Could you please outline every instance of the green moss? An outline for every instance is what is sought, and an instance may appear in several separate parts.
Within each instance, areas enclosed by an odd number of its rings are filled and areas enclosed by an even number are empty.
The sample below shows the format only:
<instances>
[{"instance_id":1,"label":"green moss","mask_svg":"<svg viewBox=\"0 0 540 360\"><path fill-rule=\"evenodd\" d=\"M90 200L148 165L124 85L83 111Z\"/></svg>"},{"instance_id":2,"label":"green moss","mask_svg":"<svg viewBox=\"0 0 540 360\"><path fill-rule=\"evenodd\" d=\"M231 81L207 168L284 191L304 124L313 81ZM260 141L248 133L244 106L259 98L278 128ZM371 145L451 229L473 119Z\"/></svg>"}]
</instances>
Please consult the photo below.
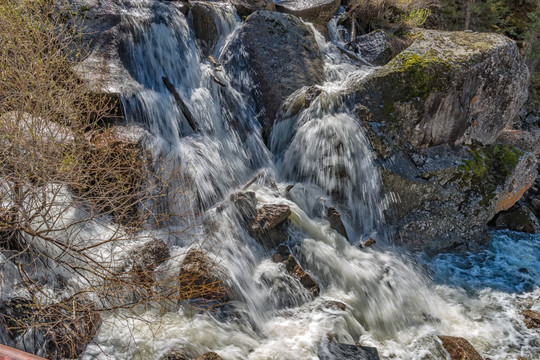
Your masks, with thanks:
<instances>
[{"instance_id":1,"label":"green moss","mask_svg":"<svg viewBox=\"0 0 540 360\"><path fill-rule=\"evenodd\" d=\"M498 187L503 185L515 169L524 153L521 149L506 145L493 145L485 146L475 145L468 148L470 159L464 162L458 168L458 175L456 179L460 187L469 189L470 194L474 193L482 196L479 204L485 208L489 207L493 199L497 194Z\"/></svg>"},{"instance_id":2,"label":"green moss","mask_svg":"<svg viewBox=\"0 0 540 360\"><path fill-rule=\"evenodd\" d=\"M405 88L408 92L408 98L411 99L417 97L424 99L433 92L446 89L449 85L452 66L450 62L431 52L427 52L422 54L418 54L410 51L404 51L396 57L392 63L393 70L402 74Z\"/></svg>"}]
</instances>

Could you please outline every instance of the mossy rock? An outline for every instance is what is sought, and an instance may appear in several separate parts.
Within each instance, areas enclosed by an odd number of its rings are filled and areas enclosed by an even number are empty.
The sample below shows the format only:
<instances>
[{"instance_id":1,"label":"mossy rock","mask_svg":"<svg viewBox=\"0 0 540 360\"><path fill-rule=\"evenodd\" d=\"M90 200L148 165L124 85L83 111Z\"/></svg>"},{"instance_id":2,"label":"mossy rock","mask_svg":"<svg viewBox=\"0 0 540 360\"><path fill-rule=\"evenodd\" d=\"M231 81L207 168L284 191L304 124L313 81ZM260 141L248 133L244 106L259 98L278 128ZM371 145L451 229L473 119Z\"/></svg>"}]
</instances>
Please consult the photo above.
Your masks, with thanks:
<instances>
[{"instance_id":1,"label":"mossy rock","mask_svg":"<svg viewBox=\"0 0 540 360\"><path fill-rule=\"evenodd\" d=\"M486 33L449 32L426 30L416 34L413 44L384 66L376 69L364 78L351 80L349 86L349 98L352 103L368 110L358 114L361 120L387 125L387 131L401 137L413 146L421 148L443 144L457 144L478 141L485 144L493 143L498 135L515 116L526 99L529 73L514 42L501 35Z\"/></svg>"}]
</instances>

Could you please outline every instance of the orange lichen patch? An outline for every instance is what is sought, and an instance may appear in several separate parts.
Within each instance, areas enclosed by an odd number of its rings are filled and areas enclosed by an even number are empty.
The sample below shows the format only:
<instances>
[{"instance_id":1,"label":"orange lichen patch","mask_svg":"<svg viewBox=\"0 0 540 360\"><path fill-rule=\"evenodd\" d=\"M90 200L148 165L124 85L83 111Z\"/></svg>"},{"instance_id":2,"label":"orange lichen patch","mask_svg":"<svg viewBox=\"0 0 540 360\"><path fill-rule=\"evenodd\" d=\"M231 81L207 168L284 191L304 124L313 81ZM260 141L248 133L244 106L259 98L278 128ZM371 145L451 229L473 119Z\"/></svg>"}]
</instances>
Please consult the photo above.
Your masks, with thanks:
<instances>
[{"instance_id":1,"label":"orange lichen patch","mask_svg":"<svg viewBox=\"0 0 540 360\"><path fill-rule=\"evenodd\" d=\"M472 106L477 100L477 96L474 96L472 100L470 102L470 106Z\"/></svg>"},{"instance_id":2,"label":"orange lichen patch","mask_svg":"<svg viewBox=\"0 0 540 360\"><path fill-rule=\"evenodd\" d=\"M512 207L534 183L535 179L534 177L527 177L526 180L521 187L515 188L511 191L503 195L496 205L496 212L504 211Z\"/></svg>"}]
</instances>

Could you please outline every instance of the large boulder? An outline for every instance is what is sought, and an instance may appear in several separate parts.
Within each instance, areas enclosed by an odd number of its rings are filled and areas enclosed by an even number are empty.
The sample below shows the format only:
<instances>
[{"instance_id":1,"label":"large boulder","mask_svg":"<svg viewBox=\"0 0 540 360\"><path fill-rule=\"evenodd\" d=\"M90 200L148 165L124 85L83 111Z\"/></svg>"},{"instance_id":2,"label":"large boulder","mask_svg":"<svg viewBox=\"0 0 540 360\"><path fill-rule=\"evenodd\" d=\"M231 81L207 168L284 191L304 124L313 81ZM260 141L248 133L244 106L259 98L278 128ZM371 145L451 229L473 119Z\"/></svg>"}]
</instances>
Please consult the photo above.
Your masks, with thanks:
<instances>
[{"instance_id":1,"label":"large boulder","mask_svg":"<svg viewBox=\"0 0 540 360\"><path fill-rule=\"evenodd\" d=\"M221 57L221 61L228 72L234 74L233 85L254 100L259 121L263 127L263 134L267 136L282 103L288 96L301 87L322 83L325 79L322 55L317 45L313 31L299 19L291 15L259 10L248 17ZM245 81L246 77L251 78L254 86Z\"/></svg>"},{"instance_id":2,"label":"large boulder","mask_svg":"<svg viewBox=\"0 0 540 360\"><path fill-rule=\"evenodd\" d=\"M341 4L341 0L281 0L276 2L275 6L277 11L294 15L308 22L319 24L326 25L336 12Z\"/></svg>"},{"instance_id":3,"label":"large boulder","mask_svg":"<svg viewBox=\"0 0 540 360\"><path fill-rule=\"evenodd\" d=\"M67 13L83 15L84 19L83 25L84 33L82 40L87 45L87 53L83 62L74 69L79 76L93 88L98 90L100 94L107 95L114 98L121 93L132 92L142 87L132 77L122 62L121 53L119 42L121 31L122 9L116 2L110 1L88 0L70 0L66 1L56 0L60 7L63 2L70 8ZM73 21L78 22L77 17L73 17Z\"/></svg>"},{"instance_id":4,"label":"large boulder","mask_svg":"<svg viewBox=\"0 0 540 360\"><path fill-rule=\"evenodd\" d=\"M476 141L486 144L494 142L500 133L515 117L526 99L529 73L514 42L504 36L488 33L449 32L426 30L416 34L414 43L386 65L375 70L365 78L351 80L351 99L356 105L356 111L361 120L367 121L374 132L385 133L374 146L380 155L386 156L408 144L420 148L442 144L461 144Z\"/></svg>"},{"instance_id":5,"label":"large boulder","mask_svg":"<svg viewBox=\"0 0 540 360\"><path fill-rule=\"evenodd\" d=\"M498 212L509 209L534 182L537 176L537 167L535 157L516 148L496 145L484 146L456 146L441 145L414 152L401 152L393 156L381 166L381 176L387 196L392 196L398 199L387 212L387 221L392 225L396 239L412 250L433 252L456 249L473 250L488 240L487 224Z\"/></svg>"}]
</instances>

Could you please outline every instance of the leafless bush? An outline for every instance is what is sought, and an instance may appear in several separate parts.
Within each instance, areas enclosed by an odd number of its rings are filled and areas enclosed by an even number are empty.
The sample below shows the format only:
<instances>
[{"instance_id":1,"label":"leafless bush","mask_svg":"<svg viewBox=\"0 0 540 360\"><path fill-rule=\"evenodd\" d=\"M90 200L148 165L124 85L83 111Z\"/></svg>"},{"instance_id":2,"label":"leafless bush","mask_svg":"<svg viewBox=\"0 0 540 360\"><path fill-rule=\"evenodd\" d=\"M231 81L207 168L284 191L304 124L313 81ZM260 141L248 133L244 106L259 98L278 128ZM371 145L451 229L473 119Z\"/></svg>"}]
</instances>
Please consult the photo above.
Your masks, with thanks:
<instances>
[{"instance_id":1,"label":"leafless bush","mask_svg":"<svg viewBox=\"0 0 540 360\"><path fill-rule=\"evenodd\" d=\"M43 341L53 345L45 354L51 358L75 358L93 337L99 325L99 313L175 303L224 292L220 278L206 276L213 268L212 261L196 271L171 271L159 277L155 274L159 265L169 258L167 241L187 234L194 215L189 205L191 198L189 179L184 166L165 156L155 161L149 144L125 141L112 129L103 129L101 120L117 107L110 97L96 96L97 92L79 79L72 70L85 56L85 48L81 41L81 28L72 16L68 26L65 21L68 14L59 10L52 0L0 0L0 250L17 266L21 284L26 294L17 306L20 312L4 311L0 321L12 337L21 337L39 333ZM67 274L77 278L71 283L63 278ZM50 290L51 276L59 290Z\"/></svg>"}]
</instances>

